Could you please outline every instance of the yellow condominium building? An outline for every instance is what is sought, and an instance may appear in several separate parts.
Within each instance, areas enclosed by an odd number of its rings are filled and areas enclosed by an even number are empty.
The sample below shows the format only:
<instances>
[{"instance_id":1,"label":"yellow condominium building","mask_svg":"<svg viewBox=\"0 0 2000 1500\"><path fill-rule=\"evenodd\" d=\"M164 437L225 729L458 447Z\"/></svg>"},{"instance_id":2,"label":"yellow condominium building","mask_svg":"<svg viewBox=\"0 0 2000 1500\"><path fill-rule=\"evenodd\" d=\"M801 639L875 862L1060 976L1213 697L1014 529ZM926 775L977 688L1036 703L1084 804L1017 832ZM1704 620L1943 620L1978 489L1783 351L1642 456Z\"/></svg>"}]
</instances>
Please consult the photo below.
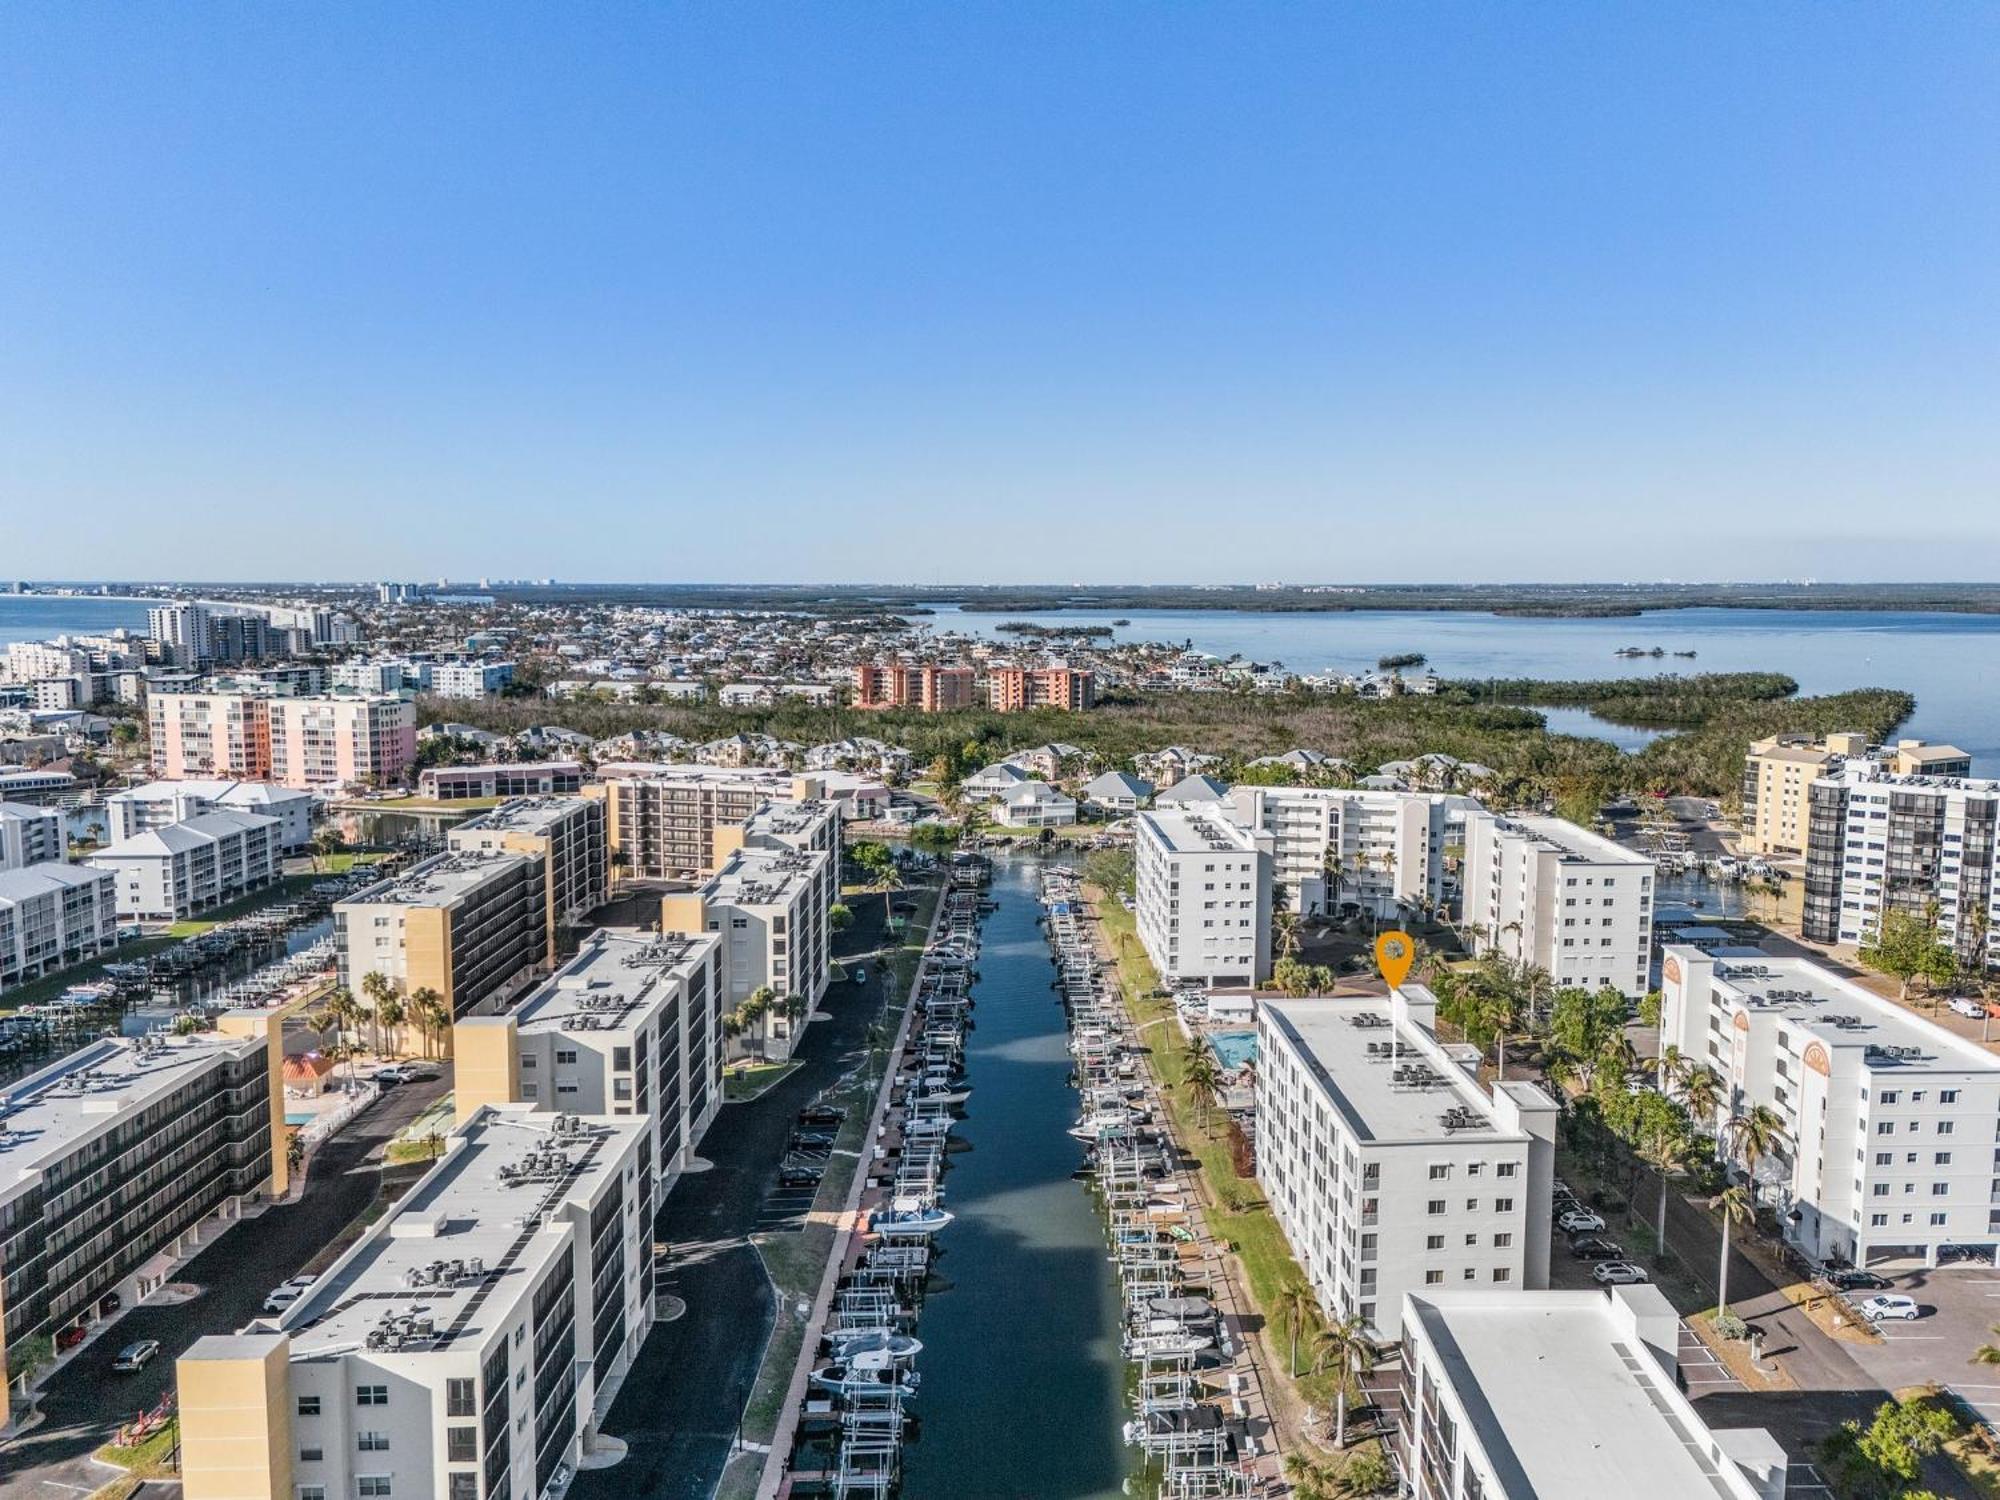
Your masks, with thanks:
<instances>
[{"instance_id":1,"label":"yellow condominium building","mask_svg":"<svg viewBox=\"0 0 2000 1500\"><path fill-rule=\"evenodd\" d=\"M1865 760L1895 775L1968 776L1971 768L1969 755L1956 747L1908 739L1872 748L1863 734L1833 733L1818 743L1797 735L1778 736L1754 742L1747 752L1742 789L1742 853L1757 855L1800 856L1808 848L1809 787L1819 778L1839 772L1849 760Z\"/></svg>"},{"instance_id":2,"label":"yellow condominium building","mask_svg":"<svg viewBox=\"0 0 2000 1500\"><path fill-rule=\"evenodd\" d=\"M364 979L379 973L406 997L428 988L442 998L453 1017L497 1009L547 966L551 953L546 868L543 859L520 853L454 850L423 860L403 874L367 888L334 906L335 942L341 983L365 1003Z\"/></svg>"}]
</instances>

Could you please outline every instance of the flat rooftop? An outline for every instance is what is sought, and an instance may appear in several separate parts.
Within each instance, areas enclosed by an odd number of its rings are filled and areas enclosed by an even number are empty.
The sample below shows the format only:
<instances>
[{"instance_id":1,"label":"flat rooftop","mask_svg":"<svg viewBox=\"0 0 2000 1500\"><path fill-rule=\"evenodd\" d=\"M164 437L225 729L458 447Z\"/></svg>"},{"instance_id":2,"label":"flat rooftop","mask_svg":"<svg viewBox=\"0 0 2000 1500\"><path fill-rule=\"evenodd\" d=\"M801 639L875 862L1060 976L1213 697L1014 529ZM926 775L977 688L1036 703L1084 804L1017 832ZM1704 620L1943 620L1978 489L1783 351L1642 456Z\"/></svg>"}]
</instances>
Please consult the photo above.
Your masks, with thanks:
<instances>
[{"instance_id":1,"label":"flat rooftop","mask_svg":"<svg viewBox=\"0 0 2000 1500\"><path fill-rule=\"evenodd\" d=\"M734 850L720 870L705 881L700 890L704 900L743 906L763 906L789 902L797 891L816 880L828 856L824 851L756 848Z\"/></svg>"},{"instance_id":2,"label":"flat rooftop","mask_svg":"<svg viewBox=\"0 0 2000 1500\"><path fill-rule=\"evenodd\" d=\"M1870 1058L1871 1066L1911 1065L1991 1072L2000 1070L2000 1056L1807 960L1763 956L1716 959L1716 992L1737 1000L1752 1018L1781 1019L1831 1046L1905 1049L1900 1056L1882 1055Z\"/></svg>"},{"instance_id":3,"label":"flat rooftop","mask_svg":"<svg viewBox=\"0 0 2000 1500\"><path fill-rule=\"evenodd\" d=\"M1139 824L1171 852L1247 854L1256 852L1255 838L1251 833L1217 813L1207 813L1196 807L1187 809L1170 808L1139 813Z\"/></svg>"},{"instance_id":4,"label":"flat rooftop","mask_svg":"<svg viewBox=\"0 0 2000 1500\"><path fill-rule=\"evenodd\" d=\"M566 1203L588 1204L646 1126L640 1118L575 1117L514 1107L484 1110L447 1138L447 1155L362 1240L275 1322L292 1336L295 1360L362 1351L387 1316L428 1318L432 1332L399 1345L404 1354L445 1349L462 1339L477 1342L492 1328L509 1321L542 1274L569 1243L556 1212ZM557 1120L577 1121L577 1134L558 1136Z\"/></svg>"},{"instance_id":5,"label":"flat rooftop","mask_svg":"<svg viewBox=\"0 0 2000 1500\"><path fill-rule=\"evenodd\" d=\"M1755 1493L1733 1462L1715 1460L1710 1432L1675 1393L1675 1379L1620 1319L1610 1299L1594 1292L1514 1292L1503 1297L1411 1295L1410 1303L1454 1388L1505 1496L1565 1500L1614 1495L1624 1500L1735 1500Z\"/></svg>"},{"instance_id":6,"label":"flat rooftop","mask_svg":"<svg viewBox=\"0 0 2000 1500\"><path fill-rule=\"evenodd\" d=\"M790 772L758 767L733 768L681 762L611 762L600 765L598 773L603 780L631 780L674 783L696 787L707 786L729 789L766 789L789 800L794 779Z\"/></svg>"},{"instance_id":7,"label":"flat rooftop","mask_svg":"<svg viewBox=\"0 0 2000 1500\"><path fill-rule=\"evenodd\" d=\"M1599 863L1626 864L1651 868L1654 862L1652 856L1626 848L1612 840L1559 818L1541 815L1510 815L1499 819L1501 826L1532 837L1565 859Z\"/></svg>"},{"instance_id":8,"label":"flat rooftop","mask_svg":"<svg viewBox=\"0 0 2000 1500\"><path fill-rule=\"evenodd\" d=\"M1395 1023L1392 1000L1384 996L1292 1001L1259 1001L1260 1014L1289 1039L1356 1136L1363 1140L1384 1141L1477 1138L1513 1139L1519 1132L1500 1130L1490 1097L1421 1025ZM1404 987L1410 996L1428 1001L1430 994L1419 985ZM1454 1127L1444 1122L1456 1110Z\"/></svg>"},{"instance_id":9,"label":"flat rooftop","mask_svg":"<svg viewBox=\"0 0 2000 1500\"><path fill-rule=\"evenodd\" d=\"M202 1033L187 1037L103 1038L0 1090L0 1198L5 1198L26 1178L67 1153L74 1145L159 1099L225 1059L262 1047L262 1040Z\"/></svg>"},{"instance_id":10,"label":"flat rooftop","mask_svg":"<svg viewBox=\"0 0 2000 1500\"><path fill-rule=\"evenodd\" d=\"M512 799L455 827L452 832L474 829L537 834L545 832L588 804L591 799L573 795L543 795Z\"/></svg>"},{"instance_id":11,"label":"flat rooftop","mask_svg":"<svg viewBox=\"0 0 2000 1500\"><path fill-rule=\"evenodd\" d=\"M675 982L686 978L720 942L715 935L660 934L637 928L606 928L595 931L566 965L525 997L512 1013L519 1031L620 1029L634 1024L671 992Z\"/></svg>"},{"instance_id":12,"label":"flat rooftop","mask_svg":"<svg viewBox=\"0 0 2000 1500\"><path fill-rule=\"evenodd\" d=\"M834 813L831 803L819 800L799 802L767 802L760 805L741 825L748 836L765 835L780 837L796 837L809 833ZM824 780L828 773L815 773L815 779Z\"/></svg>"},{"instance_id":13,"label":"flat rooftop","mask_svg":"<svg viewBox=\"0 0 2000 1500\"><path fill-rule=\"evenodd\" d=\"M369 886L353 896L338 902L337 906L396 905L411 907L449 907L505 870L525 862L525 856L510 853L467 849L455 850L426 859L397 877Z\"/></svg>"}]
</instances>

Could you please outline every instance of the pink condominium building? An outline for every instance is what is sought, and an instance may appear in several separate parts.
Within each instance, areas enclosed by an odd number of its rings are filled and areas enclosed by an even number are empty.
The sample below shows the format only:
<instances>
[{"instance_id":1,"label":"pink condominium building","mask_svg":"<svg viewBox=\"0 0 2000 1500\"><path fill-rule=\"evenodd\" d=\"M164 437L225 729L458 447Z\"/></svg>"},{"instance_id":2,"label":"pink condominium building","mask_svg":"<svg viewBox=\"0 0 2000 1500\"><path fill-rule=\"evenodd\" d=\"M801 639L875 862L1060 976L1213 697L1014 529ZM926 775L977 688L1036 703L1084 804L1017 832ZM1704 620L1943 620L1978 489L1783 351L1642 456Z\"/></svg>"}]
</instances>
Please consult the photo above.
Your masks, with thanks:
<instances>
[{"instance_id":1,"label":"pink condominium building","mask_svg":"<svg viewBox=\"0 0 2000 1500\"><path fill-rule=\"evenodd\" d=\"M274 781L293 789L339 785L389 785L405 781L415 763L415 706L405 699L384 695L289 697L233 693L155 694L148 701L154 774L167 779L212 776Z\"/></svg>"}]
</instances>

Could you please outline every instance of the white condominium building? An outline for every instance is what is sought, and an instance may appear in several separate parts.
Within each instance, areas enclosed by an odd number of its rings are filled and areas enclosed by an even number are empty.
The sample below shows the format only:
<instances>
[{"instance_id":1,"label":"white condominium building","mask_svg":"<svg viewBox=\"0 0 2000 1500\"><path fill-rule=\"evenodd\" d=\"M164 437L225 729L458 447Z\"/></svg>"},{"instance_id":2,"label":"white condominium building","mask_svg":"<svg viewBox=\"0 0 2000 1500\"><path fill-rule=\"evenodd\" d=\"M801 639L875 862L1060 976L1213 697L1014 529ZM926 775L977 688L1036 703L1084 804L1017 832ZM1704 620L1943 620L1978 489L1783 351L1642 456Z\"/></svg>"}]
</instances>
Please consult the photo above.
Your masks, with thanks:
<instances>
[{"instance_id":1,"label":"white condominium building","mask_svg":"<svg viewBox=\"0 0 2000 1500\"><path fill-rule=\"evenodd\" d=\"M142 921L173 922L208 911L276 883L283 871L279 820L257 814L217 810L122 839L90 857L87 864L115 875L118 916Z\"/></svg>"},{"instance_id":2,"label":"white condominium building","mask_svg":"<svg viewBox=\"0 0 2000 1500\"><path fill-rule=\"evenodd\" d=\"M0 801L0 872L25 868L31 865L64 860L67 848L62 815L53 809L30 804Z\"/></svg>"},{"instance_id":3,"label":"white condominium building","mask_svg":"<svg viewBox=\"0 0 2000 1500\"><path fill-rule=\"evenodd\" d=\"M476 699L498 696L512 683L515 672L514 663L454 662L438 662L430 668L430 692L439 698Z\"/></svg>"},{"instance_id":4,"label":"white condominium building","mask_svg":"<svg viewBox=\"0 0 2000 1500\"><path fill-rule=\"evenodd\" d=\"M209 778L156 781L115 793L105 799L110 835L114 843L215 810L253 813L278 819L280 846L287 852L299 852L311 847L313 798L308 791L284 787L268 781L237 781Z\"/></svg>"},{"instance_id":5,"label":"white condominium building","mask_svg":"<svg viewBox=\"0 0 2000 1500\"><path fill-rule=\"evenodd\" d=\"M1487 1289L1410 1292L1402 1315L1401 1408L1390 1454L1401 1476L1400 1494L1423 1500L1785 1500L1788 1462L1783 1446L1764 1429L1711 1430L1680 1387L1680 1321L1657 1287L1640 1285L1594 1290L1499 1293Z\"/></svg>"},{"instance_id":6,"label":"white condominium building","mask_svg":"<svg viewBox=\"0 0 2000 1500\"><path fill-rule=\"evenodd\" d=\"M1258 1009L1257 1175L1322 1307L1336 1317L1360 1316L1380 1337L1396 1336L1405 1293L1450 1287L1539 1288L1548 1284L1557 1106L1543 1091L1528 1082L1496 1082L1490 1093L1475 1080L1476 1058L1448 1052L1433 1036L1435 1000L1423 986L1409 985L1385 998L1261 1002Z\"/></svg>"},{"instance_id":7,"label":"white condominium building","mask_svg":"<svg viewBox=\"0 0 2000 1500\"><path fill-rule=\"evenodd\" d=\"M1941 938L1968 967L1988 967L2000 962L2000 781L1956 776L1895 774L1866 759L1851 759L1812 782L1809 792L1803 932L1810 941L1860 945L1879 928L1884 913L1895 910L1921 919L1935 912Z\"/></svg>"},{"instance_id":8,"label":"white condominium building","mask_svg":"<svg viewBox=\"0 0 2000 1500\"><path fill-rule=\"evenodd\" d=\"M1476 809L1465 814L1463 920L1476 954L1496 953L1540 967L1561 987L1612 987L1628 995L1642 995L1648 988L1654 866L1650 858L1556 817L1504 816Z\"/></svg>"},{"instance_id":9,"label":"white condominium building","mask_svg":"<svg viewBox=\"0 0 2000 1500\"><path fill-rule=\"evenodd\" d=\"M1468 798L1442 794L1238 785L1227 800L1232 820L1273 835L1273 883L1285 891L1292 910L1304 916L1336 913L1350 904L1381 918L1394 918L1403 910L1435 908L1443 903L1443 854L1449 819L1476 805Z\"/></svg>"},{"instance_id":10,"label":"white condominium building","mask_svg":"<svg viewBox=\"0 0 2000 1500\"><path fill-rule=\"evenodd\" d=\"M745 847L730 855L720 870L693 892L666 895L662 902L662 932L717 935L722 945L725 1009L732 1008L761 988L769 988L779 1001L797 995L805 1005L796 1023L774 1011L760 1021L768 1055L788 1057L793 1041L824 994L829 981L831 942L826 873L829 857L824 851Z\"/></svg>"},{"instance_id":11,"label":"white condominium building","mask_svg":"<svg viewBox=\"0 0 2000 1500\"><path fill-rule=\"evenodd\" d=\"M0 991L114 946L117 932L116 882L110 871L48 860L25 869L0 872Z\"/></svg>"},{"instance_id":12,"label":"white condominium building","mask_svg":"<svg viewBox=\"0 0 2000 1500\"><path fill-rule=\"evenodd\" d=\"M1215 806L1141 812L1135 815L1135 910L1137 933L1161 977L1199 980L1212 986L1251 987L1267 977L1270 969L1272 842L1270 834L1248 830L1226 819Z\"/></svg>"},{"instance_id":13,"label":"white condominium building","mask_svg":"<svg viewBox=\"0 0 2000 1500\"><path fill-rule=\"evenodd\" d=\"M616 1383L629 1368L654 1320L653 1224L639 1210L646 1131L638 1120L540 1113L515 1105L486 1108L450 1133L439 1162L290 1308L240 1334L199 1339L177 1363L183 1487L188 1500L535 1500L571 1477Z\"/></svg>"},{"instance_id":14,"label":"white condominium building","mask_svg":"<svg viewBox=\"0 0 2000 1500\"><path fill-rule=\"evenodd\" d=\"M566 965L505 1015L466 1018L454 1027L455 1103L461 1121L487 1103L523 1102L540 1109L638 1117L647 1124L647 1188L640 1210L650 1221L655 1205L677 1178L721 1105L721 1001L723 982L720 938L609 928L596 931Z\"/></svg>"},{"instance_id":15,"label":"white condominium building","mask_svg":"<svg viewBox=\"0 0 2000 1500\"><path fill-rule=\"evenodd\" d=\"M1785 1143L1759 1167L1759 1194L1776 1200L1787 1238L1811 1259L1865 1265L1875 1259L1918 1259L1935 1266L1942 1246L2000 1244L2000 1170L1993 1152L2000 1111L2000 1057L1804 959L1718 959L1689 946L1670 945L1663 957L1661 1042L1714 1069L1729 1087L1720 1118L1764 1104L1784 1121Z\"/></svg>"}]
</instances>

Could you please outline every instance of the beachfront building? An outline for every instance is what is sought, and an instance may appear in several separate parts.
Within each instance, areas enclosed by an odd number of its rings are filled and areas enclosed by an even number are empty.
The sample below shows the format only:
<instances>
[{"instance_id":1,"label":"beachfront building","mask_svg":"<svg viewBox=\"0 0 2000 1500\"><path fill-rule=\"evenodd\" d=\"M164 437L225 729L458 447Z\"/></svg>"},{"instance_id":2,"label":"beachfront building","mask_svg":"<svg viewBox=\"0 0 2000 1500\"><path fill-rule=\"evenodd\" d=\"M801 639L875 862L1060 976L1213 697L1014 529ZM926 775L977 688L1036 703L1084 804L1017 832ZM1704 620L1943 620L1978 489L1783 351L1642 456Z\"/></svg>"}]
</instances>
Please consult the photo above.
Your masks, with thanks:
<instances>
[{"instance_id":1,"label":"beachfront building","mask_svg":"<svg viewBox=\"0 0 2000 1500\"><path fill-rule=\"evenodd\" d=\"M1270 835L1241 828L1209 808L1144 811L1135 815L1135 913L1138 936L1161 977L1199 981L1213 987L1244 988L1263 982L1270 968L1272 858Z\"/></svg>"},{"instance_id":2,"label":"beachfront building","mask_svg":"<svg viewBox=\"0 0 2000 1500\"><path fill-rule=\"evenodd\" d=\"M733 1009L759 990L768 989L778 1003L758 1021L764 1056L785 1058L827 990L831 963L831 928L827 878L828 854L821 850L743 847L728 855L721 868L694 891L666 895L662 900L661 932L693 935L716 934L722 946L723 1010ZM784 1003L796 997L797 1018L784 1014Z\"/></svg>"},{"instance_id":3,"label":"beachfront building","mask_svg":"<svg viewBox=\"0 0 2000 1500\"><path fill-rule=\"evenodd\" d=\"M98 1040L0 1090L0 1276L5 1276L0 1353L36 1336L52 1338L97 1318L107 1296L128 1307L163 1283L183 1248L199 1239L203 1220L232 1217L273 1177L271 1067L264 1036L209 1034ZM0 1425L7 1417L6 1391L0 1386Z\"/></svg>"},{"instance_id":4,"label":"beachfront building","mask_svg":"<svg viewBox=\"0 0 2000 1500\"><path fill-rule=\"evenodd\" d=\"M111 871L47 860L27 868L0 872L0 992L61 967L96 955L115 945L117 937L117 886Z\"/></svg>"},{"instance_id":5,"label":"beachfront building","mask_svg":"<svg viewBox=\"0 0 2000 1500\"><path fill-rule=\"evenodd\" d=\"M1095 680L1092 671L1056 666L1038 668L990 667L986 675L988 705L995 710L1006 712L1043 708L1081 712L1095 705Z\"/></svg>"},{"instance_id":6,"label":"beachfront building","mask_svg":"<svg viewBox=\"0 0 2000 1500\"><path fill-rule=\"evenodd\" d=\"M0 801L0 872L22 869L40 863L64 860L67 847L62 815L52 809L31 804Z\"/></svg>"},{"instance_id":7,"label":"beachfront building","mask_svg":"<svg viewBox=\"0 0 2000 1500\"><path fill-rule=\"evenodd\" d=\"M1543 969L1558 987L1611 988L1635 997L1648 991L1654 869L1651 858L1566 821L1549 816L1500 815L1476 809L1466 812L1463 872L1463 923L1475 954L1495 954Z\"/></svg>"},{"instance_id":8,"label":"beachfront building","mask_svg":"<svg viewBox=\"0 0 2000 1500\"><path fill-rule=\"evenodd\" d=\"M1232 821L1269 833L1273 841L1273 877L1293 911L1303 916L1335 915L1350 907L1389 920L1409 911L1435 911L1444 901L1444 851L1449 823L1474 802L1445 794L1241 785L1230 790L1227 807Z\"/></svg>"},{"instance_id":9,"label":"beachfront building","mask_svg":"<svg viewBox=\"0 0 2000 1500\"><path fill-rule=\"evenodd\" d=\"M1939 937L1971 969L2000 962L2000 781L1965 777L1892 773L1867 760L1848 760L1840 769L1820 775L1810 786L1802 931L1809 941L1858 945L1870 939L1888 911L1937 921Z\"/></svg>"},{"instance_id":10,"label":"beachfront building","mask_svg":"<svg viewBox=\"0 0 2000 1500\"><path fill-rule=\"evenodd\" d=\"M468 1017L454 1026L453 1048L456 1110L461 1123L486 1104L525 1103L539 1109L641 1118L650 1134L654 1199L661 1198L685 1166L722 1103L722 940L719 935L658 934L641 929L607 928L594 931L571 960L505 1015Z\"/></svg>"},{"instance_id":11,"label":"beachfront building","mask_svg":"<svg viewBox=\"0 0 2000 1500\"><path fill-rule=\"evenodd\" d=\"M160 778L222 777L240 781L270 780L292 788L398 784L406 778L415 758L415 706L395 696L283 696L267 692L162 692L149 695L148 712L153 772Z\"/></svg>"},{"instance_id":12,"label":"beachfront building","mask_svg":"<svg viewBox=\"0 0 2000 1500\"><path fill-rule=\"evenodd\" d=\"M438 801L561 795L576 795L584 785L583 764L572 759L541 762L430 767L418 772L418 794Z\"/></svg>"},{"instance_id":13,"label":"beachfront building","mask_svg":"<svg viewBox=\"0 0 2000 1500\"><path fill-rule=\"evenodd\" d=\"M759 768L730 768L680 763L622 762L600 766L601 784L590 791L606 799L608 836L614 856L623 855L625 876L636 879L696 879L716 870L716 831L741 824L766 802L803 802L819 799L824 791L819 779Z\"/></svg>"},{"instance_id":14,"label":"beachfront building","mask_svg":"<svg viewBox=\"0 0 2000 1500\"><path fill-rule=\"evenodd\" d=\"M448 1134L438 1162L288 1309L237 1334L198 1339L178 1361L182 1488L188 1500L533 1500L563 1486L592 1442L597 1423L655 1320L652 1214L640 1211L652 1174L647 1131L638 1119L543 1113L513 1105L484 1109Z\"/></svg>"},{"instance_id":15,"label":"beachfront building","mask_svg":"<svg viewBox=\"0 0 2000 1500\"><path fill-rule=\"evenodd\" d=\"M543 888L547 904L548 958L553 962L558 928L580 924L608 898L610 874L604 802L580 796L544 796L515 799L448 829L445 842L453 850L520 854L543 863Z\"/></svg>"},{"instance_id":16,"label":"beachfront building","mask_svg":"<svg viewBox=\"0 0 2000 1500\"><path fill-rule=\"evenodd\" d=\"M283 857L279 820L258 814L217 809L118 840L89 857L86 864L115 876L117 913L123 919L171 924L210 911L273 885L281 878Z\"/></svg>"},{"instance_id":17,"label":"beachfront building","mask_svg":"<svg viewBox=\"0 0 2000 1500\"><path fill-rule=\"evenodd\" d=\"M1906 739L1889 746L1871 747L1863 734L1833 733L1816 742L1802 735L1781 735L1754 742L1746 753L1741 799L1741 851L1747 854L1786 857L1804 855L1808 844L1810 791L1818 780L1859 762L1894 776L1970 776L1970 756L1956 747Z\"/></svg>"},{"instance_id":18,"label":"beachfront building","mask_svg":"<svg viewBox=\"0 0 2000 1500\"><path fill-rule=\"evenodd\" d=\"M1654 1285L1592 1290L1429 1289L1406 1294L1401 1322L1400 1395L1396 1435L1388 1449L1401 1478L1400 1494L1420 1500L1675 1500L1785 1500L1789 1463L1783 1445L1762 1428L1712 1430L1683 1391L1679 1370L1682 1325L1673 1306Z\"/></svg>"},{"instance_id":19,"label":"beachfront building","mask_svg":"<svg viewBox=\"0 0 2000 1500\"><path fill-rule=\"evenodd\" d=\"M368 887L334 906L334 933L340 983L366 1004L364 981L369 974L381 974L405 997L427 989L438 995L454 1018L499 1009L542 971L552 954L545 860L520 853L457 849L423 860L400 875Z\"/></svg>"},{"instance_id":20,"label":"beachfront building","mask_svg":"<svg viewBox=\"0 0 2000 1500\"><path fill-rule=\"evenodd\" d=\"M1443 1047L1434 1036L1435 998L1414 983L1384 997L1262 1002L1257 1009L1257 1176L1323 1310L1337 1318L1360 1316L1380 1338L1397 1336L1405 1294L1449 1287L1515 1290L1548 1286L1557 1104L1534 1085L1520 1080L1479 1084L1476 1056Z\"/></svg>"},{"instance_id":21,"label":"beachfront building","mask_svg":"<svg viewBox=\"0 0 2000 1500\"><path fill-rule=\"evenodd\" d=\"M1777 1207L1787 1240L1814 1261L1863 1265L1882 1259L1938 1264L1945 1246L2000 1247L2000 1205L1994 1202L1994 1121L2000 1117L2000 1056L1804 959L1712 957L1691 946L1669 945L1663 956L1661 1043L1714 1070L1728 1086L1716 1121L1698 1121L1705 1129L1763 1104L1782 1120L1786 1138L1758 1167L1758 1194Z\"/></svg>"},{"instance_id":22,"label":"beachfront building","mask_svg":"<svg viewBox=\"0 0 2000 1500\"><path fill-rule=\"evenodd\" d=\"M237 781L213 778L193 778L173 781L157 780L112 794L104 800L110 837L113 844L216 810L257 814L278 820L280 849L289 854L311 848L314 799L309 792L264 781Z\"/></svg>"}]
</instances>

